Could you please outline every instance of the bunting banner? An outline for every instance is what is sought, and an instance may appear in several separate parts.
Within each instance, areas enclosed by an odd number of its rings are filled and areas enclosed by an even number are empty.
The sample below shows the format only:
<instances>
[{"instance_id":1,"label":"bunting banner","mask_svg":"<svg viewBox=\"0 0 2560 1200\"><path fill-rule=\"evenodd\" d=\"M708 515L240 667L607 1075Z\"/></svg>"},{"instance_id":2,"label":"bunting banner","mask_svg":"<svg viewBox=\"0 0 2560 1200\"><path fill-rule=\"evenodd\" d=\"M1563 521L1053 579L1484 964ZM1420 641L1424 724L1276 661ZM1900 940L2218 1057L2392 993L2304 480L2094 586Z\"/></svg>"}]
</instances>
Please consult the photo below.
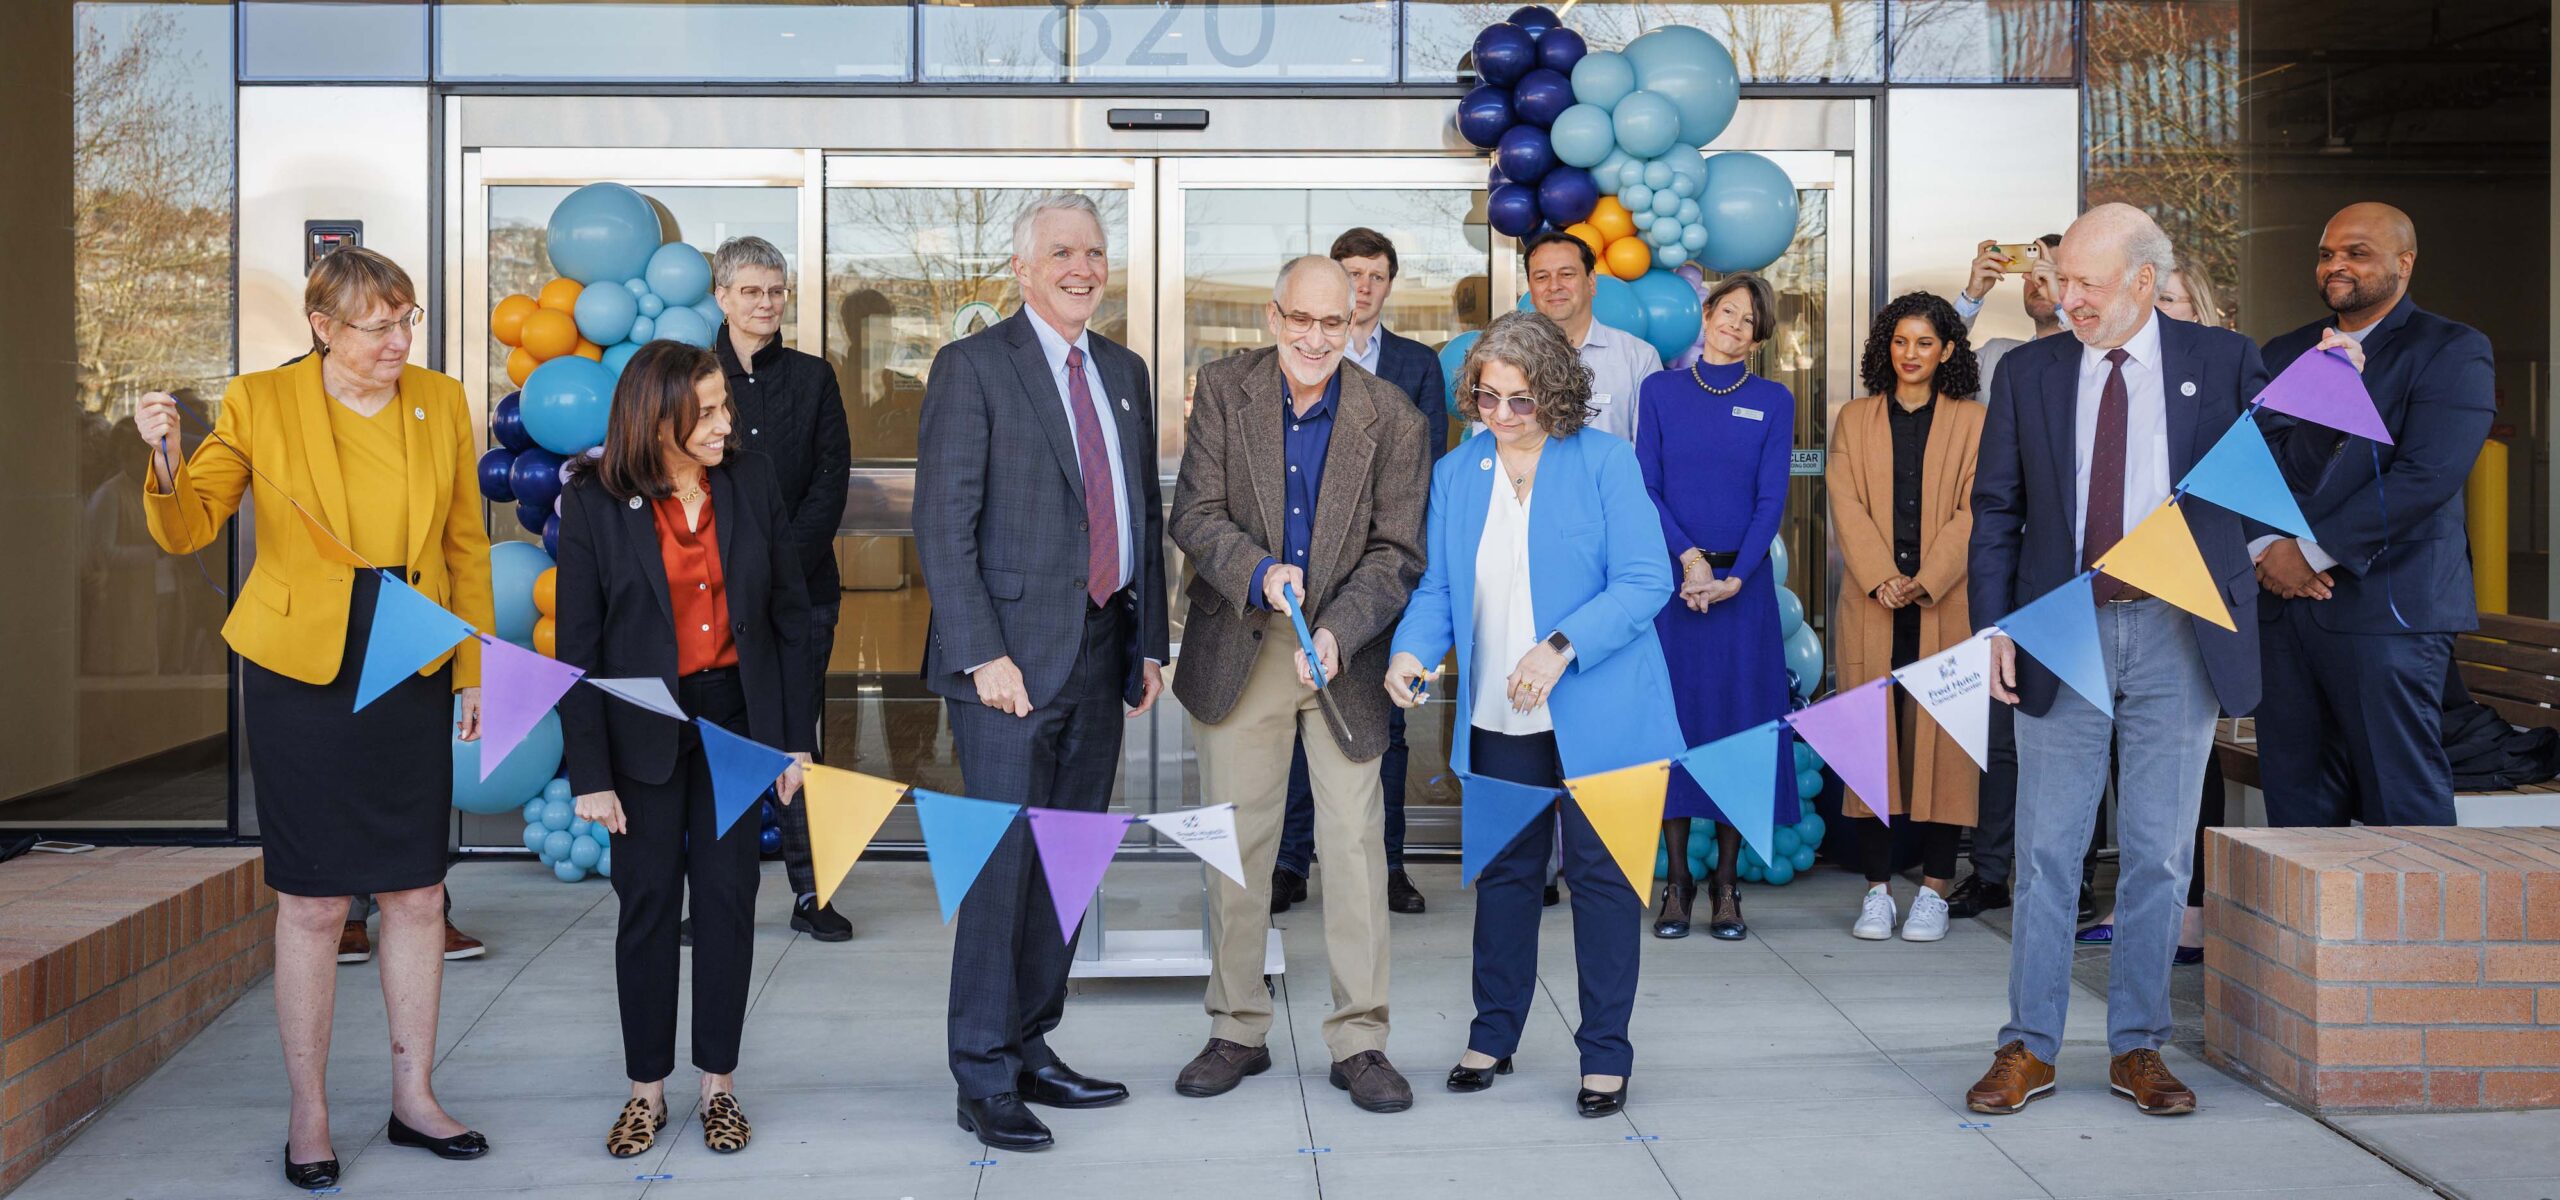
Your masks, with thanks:
<instances>
[{"instance_id":1,"label":"bunting banner","mask_svg":"<svg viewBox=\"0 0 2560 1200\"><path fill-rule=\"evenodd\" d=\"M2203 559L2179 504L2174 501L2160 506L2100 557L2097 565L2104 573L2229 631L2236 629L2221 591Z\"/></svg>"},{"instance_id":2,"label":"bunting banner","mask_svg":"<svg viewBox=\"0 0 2560 1200\"><path fill-rule=\"evenodd\" d=\"M1742 838L1765 862L1774 860L1774 813L1782 753L1783 723L1774 720L1690 749L1675 760L1707 793Z\"/></svg>"},{"instance_id":3,"label":"bunting banner","mask_svg":"<svg viewBox=\"0 0 2560 1200\"><path fill-rule=\"evenodd\" d=\"M322 558L328 561L370 570L377 568L336 537L309 512L298 504L293 504L293 508Z\"/></svg>"},{"instance_id":4,"label":"bunting banner","mask_svg":"<svg viewBox=\"0 0 2560 1200\"><path fill-rule=\"evenodd\" d=\"M943 920L949 923L979 873L1024 806L953 796L916 787L912 791Z\"/></svg>"},{"instance_id":5,"label":"bunting banner","mask_svg":"<svg viewBox=\"0 0 2560 1200\"><path fill-rule=\"evenodd\" d=\"M1235 823L1234 807L1231 803L1142 816L1138 818L1160 834L1181 845L1240 887L1249 887L1243 871Z\"/></svg>"},{"instance_id":6,"label":"bunting banner","mask_svg":"<svg viewBox=\"0 0 2560 1200\"><path fill-rule=\"evenodd\" d=\"M354 710L359 712L406 677L416 674L476 632L471 625L388 572L377 572L381 582L357 688Z\"/></svg>"},{"instance_id":7,"label":"bunting banner","mask_svg":"<svg viewBox=\"0 0 2560 1200\"><path fill-rule=\"evenodd\" d=\"M1877 820L1889 823L1891 802L1888 729L1891 680L1887 677L1839 691L1831 698L1792 713L1786 719L1800 736L1862 801Z\"/></svg>"},{"instance_id":8,"label":"bunting banner","mask_svg":"<svg viewBox=\"0 0 2560 1200\"><path fill-rule=\"evenodd\" d=\"M2300 537L2314 537L2252 413L2236 421L2179 484L2186 493Z\"/></svg>"},{"instance_id":9,"label":"bunting banner","mask_svg":"<svg viewBox=\"0 0 2560 1200\"><path fill-rule=\"evenodd\" d=\"M1565 785L1639 897L1649 895L1670 769L1669 760L1659 760L1565 781Z\"/></svg>"},{"instance_id":10,"label":"bunting banner","mask_svg":"<svg viewBox=\"0 0 2560 1200\"><path fill-rule=\"evenodd\" d=\"M662 680L655 677L633 677L608 679L586 678L585 682L625 702L679 721L690 721L690 717L684 713Z\"/></svg>"},{"instance_id":11,"label":"bunting banner","mask_svg":"<svg viewBox=\"0 0 2560 1200\"><path fill-rule=\"evenodd\" d=\"M740 817L756 806L756 801L773 786L793 761L788 754L733 733L704 718L697 718L694 723L699 732L705 757L712 779L717 833L725 838Z\"/></svg>"},{"instance_id":12,"label":"bunting banner","mask_svg":"<svg viewBox=\"0 0 2560 1200\"><path fill-rule=\"evenodd\" d=\"M2009 637L2021 651L2029 654L2100 711L2112 717L2111 695L2098 636L2091 576L2085 572L1999 620L1995 631Z\"/></svg>"},{"instance_id":13,"label":"bunting banner","mask_svg":"<svg viewBox=\"0 0 2560 1200\"><path fill-rule=\"evenodd\" d=\"M2254 401L2262 407L2380 443L2391 444L2393 439L2385 427L2357 368L2337 352L2313 350L2300 355L2270 382Z\"/></svg>"},{"instance_id":14,"label":"bunting banner","mask_svg":"<svg viewBox=\"0 0 2560 1200\"><path fill-rule=\"evenodd\" d=\"M825 908L906 790L903 784L815 763L806 769L802 799L809 828L818 907Z\"/></svg>"},{"instance_id":15,"label":"bunting banner","mask_svg":"<svg viewBox=\"0 0 2560 1200\"><path fill-rule=\"evenodd\" d=\"M1556 788L1531 786L1485 776L1461 773L1462 887L1469 887L1484 868L1512 845L1531 822L1545 815L1562 793Z\"/></svg>"},{"instance_id":16,"label":"bunting banner","mask_svg":"<svg viewBox=\"0 0 2560 1200\"><path fill-rule=\"evenodd\" d=\"M1082 918L1132 821L1127 816L1108 812L1088 812L1032 807L1024 809L1063 940L1071 946Z\"/></svg>"},{"instance_id":17,"label":"bunting banner","mask_svg":"<svg viewBox=\"0 0 2560 1200\"><path fill-rule=\"evenodd\" d=\"M478 776L484 783L506 757L585 673L577 668L494 637L474 633L482 643L482 746Z\"/></svg>"},{"instance_id":18,"label":"bunting banner","mask_svg":"<svg viewBox=\"0 0 2560 1200\"><path fill-rule=\"evenodd\" d=\"M1990 708L1990 644L1987 636L1975 636L1957 644L1938 656L1917 661L1893 673L1894 679L1981 769L1987 770L1987 731Z\"/></svg>"}]
</instances>

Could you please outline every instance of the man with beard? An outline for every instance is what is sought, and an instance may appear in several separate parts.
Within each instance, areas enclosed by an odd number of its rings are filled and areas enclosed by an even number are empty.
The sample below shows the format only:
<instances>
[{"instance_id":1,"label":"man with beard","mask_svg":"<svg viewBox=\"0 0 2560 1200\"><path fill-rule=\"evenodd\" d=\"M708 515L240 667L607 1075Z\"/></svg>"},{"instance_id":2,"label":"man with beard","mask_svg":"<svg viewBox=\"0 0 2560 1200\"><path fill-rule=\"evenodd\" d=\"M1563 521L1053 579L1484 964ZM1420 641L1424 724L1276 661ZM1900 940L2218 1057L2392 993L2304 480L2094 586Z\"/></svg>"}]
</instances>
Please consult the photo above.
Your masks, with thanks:
<instances>
[{"instance_id":1,"label":"man with beard","mask_svg":"<svg viewBox=\"0 0 2560 1200\"><path fill-rule=\"evenodd\" d=\"M2408 292L2417 249L2408 215L2384 203L2358 203L2342 210L2326 224L2317 249L2316 282L2334 319L2312 323L2266 343L2268 369L2280 372L2334 329L2363 348L2365 385L2393 442L2382 444L2317 425L2261 414L2313 538L2261 537L2251 543L2259 579L2270 597L2259 606L2265 695L2257 725L2269 823L2280 826L2449 825L2454 822L2450 766L2440 738L2441 693L2456 634L2478 628L2466 533L2463 487L2496 412L2491 345L2479 331L2416 307Z\"/></svg>"}]
</instances>

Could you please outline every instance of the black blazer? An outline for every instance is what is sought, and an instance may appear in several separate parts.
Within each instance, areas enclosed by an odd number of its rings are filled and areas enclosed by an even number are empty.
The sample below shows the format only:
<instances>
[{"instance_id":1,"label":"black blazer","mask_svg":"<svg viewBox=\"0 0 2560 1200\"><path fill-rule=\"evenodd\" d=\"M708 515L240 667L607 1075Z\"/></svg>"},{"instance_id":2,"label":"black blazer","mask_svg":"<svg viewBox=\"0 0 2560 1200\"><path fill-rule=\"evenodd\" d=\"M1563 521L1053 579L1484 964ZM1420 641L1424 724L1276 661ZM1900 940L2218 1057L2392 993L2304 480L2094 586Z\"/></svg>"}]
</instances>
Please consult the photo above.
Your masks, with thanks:
<instances>
[{"instance_id":1,"label":"black blazer","mask_svg":"<svg viewBox=\"0 0 2560 1200\"><path fill-rule=\"evenodd\" d=\"M804 649L810 622L801 561L784 531L788 518L769 460L753 452L735 451L707 474L748 722L744 736L789 752L815 749L814 660ZM557 657L594 678L657 677L675 691L678 663L668 579L651 506L645 499L616 500L591 473L576 475L564 491L557 561ZM680 726L673 720L586 688L572 688L559 703L570 782L578 794L610 790L616 773L648 784L668 781L676 765Z\"/></svg>"},{"instance_id":2,"label":"black blazer","mask_svg":"<svg viewBox=\"0 0 2560 1200\"><path fill-rule=\"evenodd\" d=\"M1434 461L1447 451L1449 415L1444 373L1437 354L1421 343L1383 328L1376 375L1404 391L1426 419L1429 456Z\"/></svg>"},{"instance_id":3,"label":"black blazer","mask_svg":"<svg viewBox=\"0 0 2560 1200\"><path fill-rule=\"evenodd\" d=\"M823 359L785 346L779 338L759 351L750 364L738 361L726 324L716 332L713 344L727 380L739 445L769 459L789 516L786 531L802 560L810 602L831 611L840 604L840 582L834 540L842 521L849 486L850 446L844 404L835 372Z\"/></svg>"}]
</instances>

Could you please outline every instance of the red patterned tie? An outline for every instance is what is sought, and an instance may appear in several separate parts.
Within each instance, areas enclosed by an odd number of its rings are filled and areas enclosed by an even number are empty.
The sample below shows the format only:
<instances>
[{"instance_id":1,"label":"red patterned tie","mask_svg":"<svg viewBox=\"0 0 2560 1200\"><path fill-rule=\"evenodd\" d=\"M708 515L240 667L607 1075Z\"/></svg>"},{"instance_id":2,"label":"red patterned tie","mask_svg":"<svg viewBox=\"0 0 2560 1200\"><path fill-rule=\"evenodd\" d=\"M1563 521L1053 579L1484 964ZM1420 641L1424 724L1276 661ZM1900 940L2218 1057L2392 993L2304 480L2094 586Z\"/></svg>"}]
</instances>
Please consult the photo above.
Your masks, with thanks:
<instances>
[{"instance_id":1,"label":"red patterned tie","mask_svg":"<svg viewBox=\"0 0 2560 1200\"><path fill-rule=\"evenodd\" d=\"M2126 482L2129 396L2121 367L2130 355L2121 347L2106 352L2110 367L2102 392L2091 456L2090 479L2083 534L2083 566L2090 567L2121 540L2124 532L2124 491ZM2110 602L2122 586L2121 581L2101 572L2093 581L2093 595L2100 606Z\"/></svg>"},{"instance_id":2,"label":"red patterned tie","mask_svg":"<svg viewBox=\"0 0 2560 1200\"><path fill-rule=\"evenodd\" d=\"M1117 517L1109 455L1099 424L1102 419L1093 401L1084 367L1085 357L1082 348L1071 346L1068 351L1068 396L1075 419L1075 438L1088 522L1088 595L1098 608L1117 590L1120 570Z\"/></svg>"}]
</instances>

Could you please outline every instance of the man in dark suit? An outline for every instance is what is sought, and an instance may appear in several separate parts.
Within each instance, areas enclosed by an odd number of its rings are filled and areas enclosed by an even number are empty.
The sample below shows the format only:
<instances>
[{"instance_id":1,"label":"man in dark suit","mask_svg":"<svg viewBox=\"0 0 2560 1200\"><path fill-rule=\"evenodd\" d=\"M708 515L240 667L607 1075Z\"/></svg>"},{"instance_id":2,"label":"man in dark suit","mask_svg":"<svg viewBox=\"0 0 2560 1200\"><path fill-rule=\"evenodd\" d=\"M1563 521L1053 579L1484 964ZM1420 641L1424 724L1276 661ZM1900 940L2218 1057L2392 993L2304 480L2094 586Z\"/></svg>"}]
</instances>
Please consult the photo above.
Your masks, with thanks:
<instances>
[{"instance_id":1,"label":"man in dark suit","mask_svg":"<svg viewBox=\"0 0 2560 1200\"><path fill-rule=\"evenodd\" d=\"M2003 636L1992 637L1993 698L2014 705L2019 771L2009 1020L1993 1065L1966 1097L1974 1111L2010 1113L2051 1090L2071 985L2076 884L2115 742L2143 748L2124 757L2118 777L2118 833L2123 852L2108 1004L2111 1087L2148 1114L2191 1112L2196 1101L2156 1052L2174 1030L2168 983L2192 862L2192 835L2217 712L2246 714L2259 700L2255 589L2241 517L2202 502L2186 502L2182 513L2238 629L2230 632L2100 573L2091 581L2111 712L2071 689ZM2061 303L2072 337L2034 340L2009 353L1993 390L1976 473L1969 587L1974 620L1983 628L2074 580L2171 497L2173 485L2222 435L2268 379L2256 347L2239 335L2175 320L2155 312L2158 289L2174 265L2169 242L2148 215L2113 203L2081 216L2055 255Z\"/></svg>"},{"instance_id":2,"label":"man in dark suit","mask_svg":"<svg viewBox=\"0 0 2560 1200\"><path fill-rule=\"evenodd\" d=\"M2326 224L2317 251L2317 285L2334 316L2269 341L2265 361L2278 372L2326 338L2341 335L2360 344L2367 360L2363 380L2393 441L2388 445L2272 414L2262 415L2315 539L2266 535L2253 543L2260 578L2272 598L2261 606L2263 667L2268 697L2256 720L2268 820L2277 826L2453 825L2451 768L2441 738L2441 698L2455 635L2478 626L2466 533L2464 485L2496 413L2491 344L2481 332L2418 308L2407 294L2416 256L2414 228L2404 212L2382 203L2361 203L2344 208Z\"/></svg>"},{"instance_id":3,"label":"man in dark suit","mask_svg":"<svg viewBox=\"0 0 2560 1200\"><path fill-rule=\"evenodd\" d=\"M1101 218L1091 199L1071 192L1037 200L1015 221L1013 266L1025 303L1010 319L942 348L929 375L921 420L914 520L918 553L932 605L923 680L944 699L966 791L977 798L1085 811L1105 809L1117 774L1124 719L1147 713L1161 693L1168 642L1152 396L1145 362L1087 327L1105 292L1109 264ZM958 911L947 1032L962 1125L990 1147L1030 1151L1051 1145L1051 1133L1024 1104L1096 1108L1126 1098L1125 1086L1082 1076L1057 1060L1044 1040L1062 1016L1069 959L1024 821L1013 824L988 860Z\"/></svg>"},{"instance_id":4,"label":"man in dark suit","mask_svg":"<svg viewBox=\"0 0 2560 1200\"><path fill-rule=\"evenodd\" d=\"M1343 267L1352 284L1352 321L1344 357L1403 392L1425 418L1428 455L1434 460L1448 448L1448 419L1445 377L1436 353L1419 342L1398 335L1384 325L1383 314L1400 267L1394 245L1381 232L1357 226L1335 238L1328 256ZM1402 913L1422 913L1428 905L1404 869L1405 799L1408 751L1402 710L1388 711L1388 742L1378 766L1384 794L1384 831L1389 910ZM1286 812L1273 882L1271 912L1280 913L1307 896L1307 880L1314 855L1314 808L1303 747L1292 755Z\"/></svg>"}]
</instances>

